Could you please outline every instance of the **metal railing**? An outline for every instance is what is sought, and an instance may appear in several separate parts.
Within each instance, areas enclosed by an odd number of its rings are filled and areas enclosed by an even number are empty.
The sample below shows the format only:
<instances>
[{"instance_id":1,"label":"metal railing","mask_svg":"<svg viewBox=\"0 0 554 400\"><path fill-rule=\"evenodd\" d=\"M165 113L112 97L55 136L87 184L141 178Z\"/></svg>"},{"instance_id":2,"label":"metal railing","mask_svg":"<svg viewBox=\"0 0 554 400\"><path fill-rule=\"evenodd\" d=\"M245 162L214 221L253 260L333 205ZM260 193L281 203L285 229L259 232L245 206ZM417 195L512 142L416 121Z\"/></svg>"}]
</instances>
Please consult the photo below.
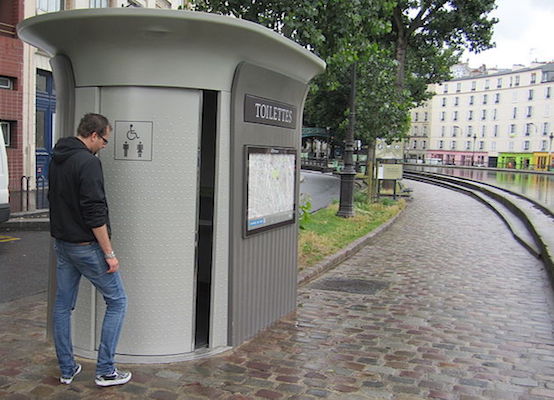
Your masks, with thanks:
<instances>
[{"instance_id":1,"label":"metal railing","mask_svg":"<svg viewBox=\"0 0 554 400\"><path fill-rule=\"evenodd\" d=\"M34 204L31 204L32 194L31 186L32 176L22 176L20 180L20 211L31 211L31 208L40 209L47 208L47 199L46 197L47 181L45 177L41 175L37 176L35 181L34 200Z\"/></svg>"}]
</instances>

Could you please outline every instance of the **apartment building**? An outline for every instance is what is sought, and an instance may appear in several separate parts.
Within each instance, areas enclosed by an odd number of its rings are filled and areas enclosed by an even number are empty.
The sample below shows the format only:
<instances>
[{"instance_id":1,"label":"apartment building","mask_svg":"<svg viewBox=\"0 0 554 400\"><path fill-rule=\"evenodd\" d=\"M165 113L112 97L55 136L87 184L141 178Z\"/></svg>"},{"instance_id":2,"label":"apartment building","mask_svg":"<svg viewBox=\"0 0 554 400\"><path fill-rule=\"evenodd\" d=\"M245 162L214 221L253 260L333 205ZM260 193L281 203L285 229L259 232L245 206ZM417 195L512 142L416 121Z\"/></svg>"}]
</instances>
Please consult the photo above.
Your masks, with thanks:
<instances>
[{"instance_id":1,"label":"apartment building","mask_svg":"<svg viewBox=\"0 0 554 400\"><path fill-rule=\"evenodd\" d=\"M54 136L56 104L55 86L49 62L49 55L24 43L16 37L16 24L26 18L45 13L74 9L120 7L142 7L164 9L175 9L188 6L188 0L0 0L0 130L7 146L10 181L9 186L10 190L16 192L21 189L21 182L29 182L32 189L37 182L41 184L46 183L47 167L55 140Z\"/></svg>"},{"instance_id":2,"label":"apartment building","mask_svg":"<svg viewBox=\"0 0 554 400\"><path fill-rule=\"evenodd\" d=\"M552 162L550 154L554 125L554 63L532 65L526 68L519 66L509 70L481 70L476 74L429 86L434 95L425 105L412 110L412 124L406 149L407 158L414 162L437 163L455 165L476 165L498 167L533 169L546 169Z\"/></svg>"}]
</instances>

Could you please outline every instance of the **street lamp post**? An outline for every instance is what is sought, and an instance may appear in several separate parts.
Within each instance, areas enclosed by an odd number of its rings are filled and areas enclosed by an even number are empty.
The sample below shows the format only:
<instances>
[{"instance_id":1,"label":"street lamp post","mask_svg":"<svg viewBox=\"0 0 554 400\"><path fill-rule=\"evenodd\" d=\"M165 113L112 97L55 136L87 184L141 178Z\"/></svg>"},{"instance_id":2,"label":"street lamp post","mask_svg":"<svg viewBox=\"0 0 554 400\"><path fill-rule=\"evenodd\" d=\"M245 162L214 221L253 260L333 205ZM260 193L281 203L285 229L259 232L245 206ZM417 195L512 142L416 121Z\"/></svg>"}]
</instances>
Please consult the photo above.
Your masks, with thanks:
<instances>
[{"instance_id":1,"label":"street lamp post","mask_svg":"<svg viewBox=\"0 0 554 400\"><path fill-rule=\"evenodd\" d=\"M354 216L353 194L354 190L354 182L356 173L353 166L354 129L355 127L355 107L356 85L356 63L352 63L351 81L350 104L350 118L349 125L345 140L344 163L344 167L341 173L339 210L338 209L337 216L346 218Z\"/></svg>"},{"instance_id":2,"label":"street lamp post","mask_svg":"<svg viewBox=\"0 0 554 400\"><path fill-rule=\"evenodd\" d=\"M474 166L474 162L475 148L476 141L477 137L476 133L474 133L473 138L473 148L471 162L471 166Z\"/></svg>"}]
</instances>

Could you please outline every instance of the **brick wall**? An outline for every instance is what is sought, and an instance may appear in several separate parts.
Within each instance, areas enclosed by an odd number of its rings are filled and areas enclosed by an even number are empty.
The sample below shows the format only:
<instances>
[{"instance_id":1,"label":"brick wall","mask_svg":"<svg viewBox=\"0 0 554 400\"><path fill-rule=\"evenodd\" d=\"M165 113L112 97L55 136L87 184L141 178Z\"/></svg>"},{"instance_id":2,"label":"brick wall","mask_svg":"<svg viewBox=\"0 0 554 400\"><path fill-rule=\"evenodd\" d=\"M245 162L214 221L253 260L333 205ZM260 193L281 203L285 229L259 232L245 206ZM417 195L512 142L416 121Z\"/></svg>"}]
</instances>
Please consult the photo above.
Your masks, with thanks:
<instances>
[{"instance_id":1,"label":"brick wall","mask_svg":"<svg viewBox=\"0 0 554 400\"><path fill-rule=\"evenodd\" d=\"M23 135L23 84L22 80L23 74L23 43L17 37L3 34L0 38L0 75L9 77L14 79L14 85L13 90L0 89L0 120L8 121L12 122L11 145L7 150L10 179L9 186L10 190L19 190L19 182L22 175L23 177L23 160L24 156ZM5 22L14 25L23 18L23 0L12 2L13 9L11 15L4 8L3 19L8 18Z\"/></svg>"}]
</instances>

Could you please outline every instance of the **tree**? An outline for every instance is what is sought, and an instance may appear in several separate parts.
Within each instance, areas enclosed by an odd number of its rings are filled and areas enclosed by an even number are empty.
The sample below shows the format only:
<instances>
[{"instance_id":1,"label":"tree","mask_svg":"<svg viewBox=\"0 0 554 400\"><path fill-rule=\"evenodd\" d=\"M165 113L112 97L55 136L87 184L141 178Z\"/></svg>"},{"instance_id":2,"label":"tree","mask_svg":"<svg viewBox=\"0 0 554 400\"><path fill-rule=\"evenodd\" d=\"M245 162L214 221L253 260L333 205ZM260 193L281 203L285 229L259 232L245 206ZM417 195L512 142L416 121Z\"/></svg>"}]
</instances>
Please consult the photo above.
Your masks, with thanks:
<instances>
[{"instance_id":1,"label":"tree","mask_svg":"<svg viewBox=\"0 0 554 400\"><path fill-rule=\"evenodd\" d=\"M492 29L497 20L489 17L489 13L496 8L495 0L398 0L391 15L392 31L388 39L394 46L397 65L396 85L399 90L409 89L415 102L423 100L425 96L423 91L410 86L416 84L418 80L427 83L435 83L449 78L449 68L458 61L462 48L466 48L474 52L479 52L492 47ZM414 60L421 61L414 64Z\"/></svg>"}]
</instances>

